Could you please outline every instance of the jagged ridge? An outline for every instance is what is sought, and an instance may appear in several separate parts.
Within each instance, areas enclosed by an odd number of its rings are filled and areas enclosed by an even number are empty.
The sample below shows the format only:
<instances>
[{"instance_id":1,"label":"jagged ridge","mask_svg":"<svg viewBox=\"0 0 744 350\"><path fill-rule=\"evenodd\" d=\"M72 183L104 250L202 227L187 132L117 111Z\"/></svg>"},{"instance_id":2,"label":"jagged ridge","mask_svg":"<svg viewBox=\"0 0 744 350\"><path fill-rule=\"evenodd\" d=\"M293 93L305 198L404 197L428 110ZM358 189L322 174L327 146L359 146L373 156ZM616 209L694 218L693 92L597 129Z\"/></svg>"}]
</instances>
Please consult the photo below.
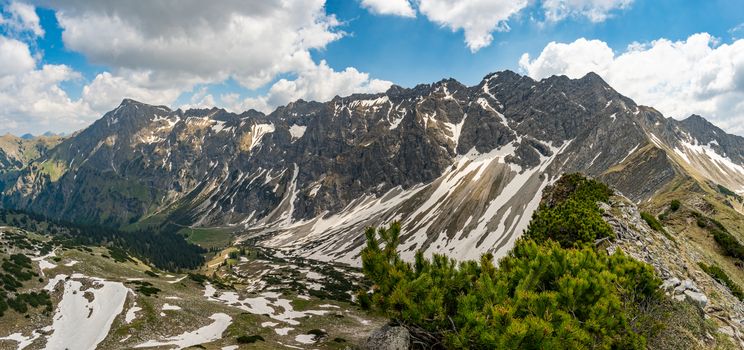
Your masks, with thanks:
<instances>
[{"instance_id":1,"label":"jagged ridge","mask_svg":"<svg viewBox=\"0 0 744 350\"><path fill-rule=\"evenodd\" d=\"M581 171L610 183L635 201L648 199L679 176L715 181L738 191L744 190L743 138L728 135L695 117L682 121L667 119L654 109L641 106L619 94L594 73L575 80L560 75L539 81L507 71L487 75L478 85L467 87L451 79L408 89L396 86L381 94L338 97L325 103L296 101L267 115L251 110L238 115L219 109L172 110L128 100L83 131L70 138L5 181L3 205L35 211L56 218L118 226L172 223L201 226L230 226L252 237L262 237L265 244L321 259L354 262L362 243L362 228L401 219L406 234L401 245L409 257L418 248L469 259L487 251L503 254L522 231L539 201L541 190L563 173Z\"/></svg>"}]
</instances>

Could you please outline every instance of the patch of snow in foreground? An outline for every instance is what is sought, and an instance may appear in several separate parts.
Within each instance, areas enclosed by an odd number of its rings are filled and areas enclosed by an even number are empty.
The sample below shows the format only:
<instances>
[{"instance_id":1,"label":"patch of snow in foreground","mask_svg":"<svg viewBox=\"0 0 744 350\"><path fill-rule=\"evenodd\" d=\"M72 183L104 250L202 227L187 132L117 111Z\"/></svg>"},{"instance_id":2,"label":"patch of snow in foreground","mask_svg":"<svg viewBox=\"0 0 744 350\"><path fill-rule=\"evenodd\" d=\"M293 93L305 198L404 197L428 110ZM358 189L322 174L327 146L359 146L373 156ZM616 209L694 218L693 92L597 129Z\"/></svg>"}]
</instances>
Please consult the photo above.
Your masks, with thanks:
<instances>
[{"instance_id":1,"label":"patch of snow in foreground","mask_svg":"<svg viewBox=\"0 0 744 350\"><path fill-rule=\"evenodd\" d=\"M236 350L240 347L236 345L232 345L230 346L226 346L221 348L221 350Z\"/></svg>"},{"instance_id":2,"label":"patch of snow in foreground","mask_svg":"<svg viewBox=\"0 0 744 350\"><path fill-rule=\"evenodd\" d=\"M136 313L142 309L135 303L127 312L125 315L125 322L128 324L132 322L136 317Z\"/></svg>"},{"instance_id":3,"label":"patch of snow in foreground","mask_svg":"<svg viewBox=\"0 0 744 350\"><path fill-rule=\"evenodd\" d=\"M309 334L302 334L296 336L295 339L298 343L307 344L313 344L316 342L315 337L315 335Z\"/></svg>"},{"instance_id":4,"label":"patch of snow in foreground","mask_svg":"<svg viewBox=\"0 0 744 350\"><path fill-rule=\"evenodd\" d=\"M52 327L54 331L47 341L47 349L95 349L98 344L105 339L114 320L123 310L126 297L130 290L121 283L89 278L75 273L71 279L64 282L64 293L55 313ZM74 279L90 279L94 287L84 290L81 282ZM89 302L85 297L86 292L93 294L93 300ZM55 277L55 281L60 281L60 275Z\"/></svg>"},{"instance_id":5,"label":"patch of snow in foreground","mask_svg":"<svg viewBox=\"0 0 744 350\"><path fill-rule=\"evenodd\" d=\"M55 251L51 251L51 252L43 256L37 257L30 259L33 261L37 261L39 266L40 271L42 276L44 276L44 270L56 268L58 266L57 265L50 262L47 259L51 257L55 257Z\"/></svg>"},{"instance_id":6,"label":"patch of snow in foreground","mask_svg":"<svg viewBox=\"0 0 744 350\"><path fill-rule=\"evenodd\" d=\"M162 308L162 310L181 310L181 307L177 306L178 305L173 305L166 303L165 303Z\"/></svg>"},{"instance_id":7,"label":"patch of snow in foreground","mask_svg":"<svg viewBox=\"0 0 744 350\"><path fill-rule=\"evenodd\" d=\"M182 277L172 281L168 281L169 284L174 284L180 282L186 278L188 276L184 275L186 276L182 276Z\"/></svg>"},{"instance_id":8,"label":"patch of snow in foreground","mask_svg":"<svg viewBox=\"0 0 744 350\"><path fill-rule=\"evenodd\" d=\"M222 334L231 323L232 319L229 315L222 313L217 313L209 317L215 322L191 332L188 332L159 341L152 340L135 346L135 348L141 348L161 346L177 346L178 349L181 349L196 345L213 341L221 338Z\"/></svg>"},{"instance_id":9,"label":"patch of snow in foreground","mask_svg":"<svg viewBox=\"0 0 744 350\"><path fill-rule=\"evenodd\" d=\"M19 350L23 349L32 344L35 340L42 335L38 332L34 331L30 336L26 337L21 334L23 333L14 333L9 335L5 337L0 337L0 340L11 340L17 342L17 349Z\"/></svg>"},{"instance_id":10,"label":"patch of snow in foreground","mask_svg":"<svg viewBox=\"0 0 744 350\"><path fill-rule=\"evenodd\" d=\"M223 292L216 295L216 290L211 284L206 283L204 295L208 300L221 302L227 305L232 306L256 315L266 315L275 320L281 321L291 325L299 325L300 323L297 319L313 315L324 315L328 313L328 310L315 310L295 311L290 301L291 300L279 298L281 294L272 292L265 292L257 297L248 297L242 300L236 292ZM282 313L277 313L278 308L284 310Z\"/></svg>"},{"instance_id":11,"label":"patch of snow in foreground","mask_svg":"<svg viewBox=\"0 0 744 350\"><path fill-rule=\"evenodd\" d=\"M287 327L285 328L279 328L275 329L275 331L278 335L282 335L283 336L287 335L289 331L293 330L295 328Z\"/></svg>"}]
</instances>

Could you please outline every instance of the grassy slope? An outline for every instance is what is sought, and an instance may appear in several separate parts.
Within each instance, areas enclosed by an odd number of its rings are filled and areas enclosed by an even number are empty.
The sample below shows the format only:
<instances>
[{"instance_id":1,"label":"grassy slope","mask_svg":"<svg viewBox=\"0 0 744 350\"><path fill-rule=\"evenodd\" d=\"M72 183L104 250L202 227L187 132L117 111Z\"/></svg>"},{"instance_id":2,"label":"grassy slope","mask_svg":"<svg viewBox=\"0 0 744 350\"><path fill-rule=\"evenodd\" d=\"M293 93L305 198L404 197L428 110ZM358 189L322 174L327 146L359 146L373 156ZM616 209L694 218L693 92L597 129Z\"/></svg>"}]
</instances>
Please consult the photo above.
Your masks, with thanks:
<instances>
[{"instance_id":1,"label":"grassy slope","mask_svg":"<svg viewBox=\"0 0 744 350\"><path fill-rule=\"evenodd\" d=\"M358 343L361 336L369 333L372 328L379 326L382 321L368 316L354 305L348 302L311 297L307 300L300 298L295 290L269 286L273 290L282 290L282 298L289 299L295 310L317 309L321 305L334 305L339 308L330 308L331 312L323 316L314 315L299 319L300 325L287 325L265 315L255 315L220 302L211 301L204 297L204 287L188 277L176 283L169 283L184 276L160 271L134 259L134 261L115 262L107 248L91 247L90 251L83 249L56 249L57 258L50 260L58 266L44 271L46 276L41 283L36 280L28 282L27 289L39 289L46 285L48 278L61 274L77 273L122 282L134 291L137 286L127 279L140 279L161 290L157 295L147 296L137 292L128 296L123 311L115 320L108 337L100 344L99 349L110 349L130 348L147 340L160 339L190 331L211 323L209 316L221 312L230 315L234 323L223 333L223 339L201 345L208 349L220 349L225 346L237 344L236 340L239 335L261 335L265 341L240 347L250 349L266 349L289 348L281 345L304 346L295 341L295 337L314 329L324 329L328 334L327 338L313 345L316 349L342 349L348 345ZM284 262L276 259L264 260L253 254L234 269L230 267L214 268L208 270L220 280L230 284L244 297L257 296L256 292L241 292L256 281L231 283L240 279L235 270L247 276L266 268L289 271L297 267L297 262ZM9 310L4 318L0 318L0 338L19 331L27 336L31 331L52 324L52 316L39 313L30 313L28 318ZM137 313L137 318L128 325L124 320L125 312L135 304L143 310ZM274 328L289 327L295 328L287 335L279 335L270 327L262 327L263 322L281 323ZM181 306L181 310L161 310L165 303ZM52 293L55 309L61 298L61 290ZM13 347L15 343L11 341L0 341L0 348ZM293 276L293 282L303 283L302 276ZM39 349L42 342L38 342L27 349ZM71 267L63 265L73 261L79 261ZM147 271L156 273L157 277L147 275ZM345 342L336 342L334 338L341 338ZM237 265L238 261L232 259L232 264ZM361 323L362 318L369 324Z\"/></svg>"},{"instance_id":2,"label":"grassy slope","mask_svg":"<svg viewBox=\"0 0 744 350\"><path fill-rule=\"evenodd\" d=\"M727 198L706 183L693 178L686 178L679 177L655 197L641 205L643 209L655 215L659 215L668 211L671 200L679 200L683 206L676 212L671 212L663 222L672 235L684 236L699 251L704 263L709 264L717 264L739 285L744 286L744 270L736 265L738 260L724 255L722 250L707 230L699 227L691 215L691 211L699 212L722 223L740 242L744 242L744 214L724 204Z\"/></svg>"}]
</instances>

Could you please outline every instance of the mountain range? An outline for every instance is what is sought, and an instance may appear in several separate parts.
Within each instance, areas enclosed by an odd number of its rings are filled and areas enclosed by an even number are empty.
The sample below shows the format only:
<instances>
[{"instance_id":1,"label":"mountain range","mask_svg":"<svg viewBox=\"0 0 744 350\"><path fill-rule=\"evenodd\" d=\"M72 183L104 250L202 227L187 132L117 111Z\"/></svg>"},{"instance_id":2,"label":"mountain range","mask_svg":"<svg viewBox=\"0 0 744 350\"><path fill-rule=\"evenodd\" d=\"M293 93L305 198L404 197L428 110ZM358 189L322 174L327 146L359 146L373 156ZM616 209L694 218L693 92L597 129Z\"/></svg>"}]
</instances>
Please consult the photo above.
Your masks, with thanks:
<instances>
[{"instance_id":1,"label":"mountain range","mask_svg":"<svg viewBox=\"0 0 744 350\"><path fill-rule=\"evenodd\" d=\"M2 203L5 208L21 209L57 219L122 228L158 228L171 223L183 227L221 227L264 245L314 259L355 263L364 241L363 228L400 220L403 228L402 255L410 258L416 250L445 253L456 258L476 258L486 251L502 257L527 226L540 201L542 190L564 173L581 172L608 183L636 203L645 203L688 182L702 188L723 189L735 195L744 192L744 138L724 132L697 114L681 120L667 118L652 107L641 106L616 91L593 72L577 80L558 75L538 81L508 70L487 75L476 86L466 86L452 79L406 88L395 86L381 94L357 94L324 102L295 101L268 114L252 110L237 114L220 109L173 110L128 99L87 128L66 138L2 141L0 154ZM727 205L741 212L741 202L727 200Z\"/></svg>"}]
</instances>

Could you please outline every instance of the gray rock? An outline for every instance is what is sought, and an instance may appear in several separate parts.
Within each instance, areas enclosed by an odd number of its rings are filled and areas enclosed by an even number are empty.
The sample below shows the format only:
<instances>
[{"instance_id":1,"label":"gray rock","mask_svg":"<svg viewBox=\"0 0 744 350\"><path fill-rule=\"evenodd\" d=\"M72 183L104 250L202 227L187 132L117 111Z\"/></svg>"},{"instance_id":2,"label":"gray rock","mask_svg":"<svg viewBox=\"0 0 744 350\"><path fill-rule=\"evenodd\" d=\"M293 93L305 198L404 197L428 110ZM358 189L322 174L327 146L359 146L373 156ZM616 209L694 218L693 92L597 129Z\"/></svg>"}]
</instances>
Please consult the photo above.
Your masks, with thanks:
<instances>
[{"instance_id":1,"label":"gray rock","mask_svg":"<svg viewBox=\"0 0 744 350\"><path fill-rule=\"evenodd\" d=\"M362 350L406 350L410 349L410 334L407 329L403 327L386 325L371 334L362 346Z\"/></svg>"},{"instance_id":2,"label":"gray rock","mask_svg":"<svg viewBox=\"0 0 744 350\"><path fill-rule=\"evenodd\" d=\"M687 291L690 291L698 293L701 291L699 289L694 282L688 279L681 282L674 290L675 294L681 294Z\"/></svg>"},{"instance_id":3,"label":"gray rock","mask_svg":"<svg viewBox=\"0 0 744 350\"><path fill-rule=\"evenodd\" d=\"M661 288L666 291L670 290L680 285L681 281L677 278L676 277L665 280L662 285Z\"/></svg>"},{"instance_id":4,"label":"gray rock","mask_svg":"<svg viewBox=\"0 0 744 350\"><path fill-rule=\"evenodd\" d=\"M689 290L686 290L684 293L685 297L689 300L693 302L702 308L703 308L707 305L708 299L706 295L702 293Z\"/></svg>"}]
</instances>

